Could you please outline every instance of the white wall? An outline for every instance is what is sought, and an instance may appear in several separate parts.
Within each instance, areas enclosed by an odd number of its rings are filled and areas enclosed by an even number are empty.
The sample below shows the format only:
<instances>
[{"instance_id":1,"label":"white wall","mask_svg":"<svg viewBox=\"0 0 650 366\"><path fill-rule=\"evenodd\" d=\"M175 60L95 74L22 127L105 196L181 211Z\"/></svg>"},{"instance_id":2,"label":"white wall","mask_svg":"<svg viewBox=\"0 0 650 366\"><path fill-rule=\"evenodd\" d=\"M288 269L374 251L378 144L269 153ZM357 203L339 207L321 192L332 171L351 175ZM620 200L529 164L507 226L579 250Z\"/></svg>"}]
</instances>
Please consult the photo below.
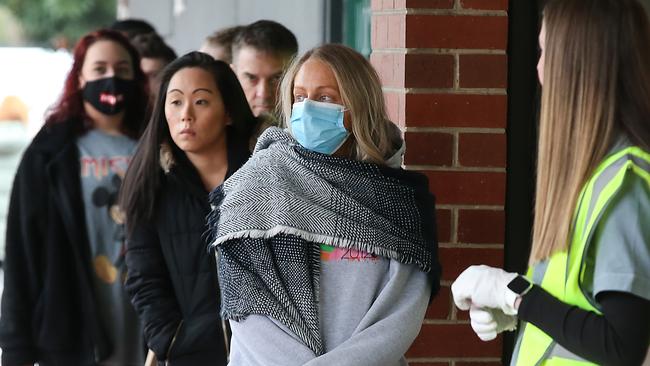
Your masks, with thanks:
<instances>
[{"instance_id":1,"label":"white wall","mask_svg":"<svg viewBox=\"0 0 650 366\"><path fill-rule=\"evenodd\" d=\"M247 24L260 19L270 19L281 23L291 30L297 37L301 53L323 42L324 38L324 0L130 0L117 11L120 17L140 18L151 22L165 39L176 51L180 55L199 48L206 36L218 29L234 25ZM178 12L183 6L185 11Z\"/></svg>"}]
</instances>

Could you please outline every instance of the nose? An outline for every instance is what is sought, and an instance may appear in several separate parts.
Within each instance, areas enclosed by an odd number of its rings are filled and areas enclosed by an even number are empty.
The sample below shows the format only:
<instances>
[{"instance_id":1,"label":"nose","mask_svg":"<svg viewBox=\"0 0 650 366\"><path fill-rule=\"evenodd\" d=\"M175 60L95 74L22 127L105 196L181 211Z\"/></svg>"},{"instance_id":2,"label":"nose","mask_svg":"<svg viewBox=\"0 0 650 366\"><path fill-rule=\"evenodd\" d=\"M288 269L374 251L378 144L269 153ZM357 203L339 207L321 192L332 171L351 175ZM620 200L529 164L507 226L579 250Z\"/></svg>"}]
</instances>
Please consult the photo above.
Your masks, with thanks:
<instances>
[{"instance_id":1,"label":"nose","mask_svg":"<svg viewBox=\"0 0 650 366\"><path fill-rule=\"evenodd\" d=\"M270 82L266 80L263 81L258 83L257 87L256 88L256 97L265 101L270 99L272 88L272 86Z\"/></svg>"},{"instance_id":2,"label":"nose","mask_svg":"<svg viewBox=\"0 0 650 366\"><path fill-rule=\"evenodd\" d=\"M114 77L116 74L116 72L114 68L110 66L108 66L105 73L104 77Z\"/></svg>"},{"instance_id":3,"label":"nose","mask_svg":"<svg viewBox=\"0 0 650 366\"><path fill-rule=\"evenodd\" d=\"M192 122L194 119L194 112L192 103L185 103L181 111L181 122Z\"/></svg>"}]
</instances>

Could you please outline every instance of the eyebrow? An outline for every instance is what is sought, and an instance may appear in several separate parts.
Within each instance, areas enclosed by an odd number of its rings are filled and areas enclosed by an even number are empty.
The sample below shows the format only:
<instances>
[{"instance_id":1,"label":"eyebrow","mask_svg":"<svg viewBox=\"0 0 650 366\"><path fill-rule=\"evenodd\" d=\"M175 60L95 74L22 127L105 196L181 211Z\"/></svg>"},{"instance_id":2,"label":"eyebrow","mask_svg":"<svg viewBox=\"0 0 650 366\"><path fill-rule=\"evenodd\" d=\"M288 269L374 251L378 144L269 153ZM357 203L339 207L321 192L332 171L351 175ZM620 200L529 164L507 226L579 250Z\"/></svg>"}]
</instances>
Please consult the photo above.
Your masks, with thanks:
<instances>
[{"instance_id":1,"label":"eyebrow","mask_svg":"<svg viewBox=\"0 0 650 366\"><path fill-rule=\"evenodd\" d=\"M331 89L331 90L336 92L340 92L336 86L324 85L323 86L319 86L315 88L316 91L320 91L322 89ZM294 90L299 89L306 89L304 86L294 85Z\"/></svg>"},{"instance_id":2,"label":"eyebrow","mask_svg":"<svg viewBox=\"0 0 650 366\"><path fill-rule=\"evenodd\" d=\"M192 94L202 91L212 94L214 94L212 90L204 88L196 88L192 93ZM169 94L173 92L178 92L182 94L185 94L179 89L172 89L168 91L167 94Z\"/></svg>"},{"instance_id":3,"label":"eyebrow","mask_svg":"<svg viewBox=\"0 0 650 366\"><path fill-rule=\"evenodd\" d=\"M129 61L125 60L121 60L117 62L116 65L129 65L130 63ZM99 60L100 61L96 61L92 64L96 65L98 64L100 65L104 65L108 63L107 61Z\"/></svg>"},{"instance_id":4,"label":"eyebrow","mask_svg":"<svg viewBox=\"0 0 650 366\"><path fill-rule=\"evenodd\" d=\"M196 89L192 92L193 94L199 92L199 91L203 91L208 93L213 94L213 91L209 89L203 88L198 88Z\"/></svg>"}]
</instances>

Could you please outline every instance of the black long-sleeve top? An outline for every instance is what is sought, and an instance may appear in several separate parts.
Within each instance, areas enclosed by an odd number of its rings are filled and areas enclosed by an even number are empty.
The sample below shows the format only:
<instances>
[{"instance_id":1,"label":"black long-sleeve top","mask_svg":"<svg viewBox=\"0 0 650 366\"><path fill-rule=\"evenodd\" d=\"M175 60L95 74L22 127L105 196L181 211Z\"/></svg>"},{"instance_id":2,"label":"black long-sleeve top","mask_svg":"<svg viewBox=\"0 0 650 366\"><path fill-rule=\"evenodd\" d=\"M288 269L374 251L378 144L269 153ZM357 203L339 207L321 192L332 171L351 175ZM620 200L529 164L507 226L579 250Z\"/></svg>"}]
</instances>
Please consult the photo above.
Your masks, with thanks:
<instances>
[{"instance_id":1,"label":"black long-sleeve top","mask_svg":"<svg viewBox=\"0 0 650 366\"><path fill-rule=\"evenodd\" d=\"M650 301L629 293L609 291L599 293L595 298L601 306L602 315L567 304L556 298L536 284L522 299L518 312L519 318L536 326L549 335L559 344L568 350L585 359L603 365L641 365L646 355L650 341Z\"/></svg>"}]
</instances>

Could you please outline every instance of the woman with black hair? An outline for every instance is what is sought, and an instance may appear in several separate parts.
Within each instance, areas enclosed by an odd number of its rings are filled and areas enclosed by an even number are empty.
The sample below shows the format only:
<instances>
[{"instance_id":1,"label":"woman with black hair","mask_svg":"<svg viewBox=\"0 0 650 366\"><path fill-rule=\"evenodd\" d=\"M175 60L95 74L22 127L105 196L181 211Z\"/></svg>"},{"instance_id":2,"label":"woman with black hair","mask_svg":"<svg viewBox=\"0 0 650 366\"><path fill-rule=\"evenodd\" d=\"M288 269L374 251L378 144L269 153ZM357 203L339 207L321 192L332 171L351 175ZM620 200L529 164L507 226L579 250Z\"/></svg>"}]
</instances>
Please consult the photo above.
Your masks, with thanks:
<instances>
[{"instance_id":1,"label":"woman with black hair","mask_svg":"<svg viewBox=\"0 0 650 366\"><path fill-rule=\"evenodd\" d=\"M219 312L219 291L214 256L208 254L205 219L210 210L207 193L217 187L249 158L249 140L257 124L235 75L227 64L200 52L192 52L174 61L164 69L153 114L126 175L121 195L121 203L127 218L127 245L126 262L129 270L126 287L143 324L147 345L155 354L157 359L172 365L225 365L227 361L226 341Z\"/></svg>"}]
</instances>

